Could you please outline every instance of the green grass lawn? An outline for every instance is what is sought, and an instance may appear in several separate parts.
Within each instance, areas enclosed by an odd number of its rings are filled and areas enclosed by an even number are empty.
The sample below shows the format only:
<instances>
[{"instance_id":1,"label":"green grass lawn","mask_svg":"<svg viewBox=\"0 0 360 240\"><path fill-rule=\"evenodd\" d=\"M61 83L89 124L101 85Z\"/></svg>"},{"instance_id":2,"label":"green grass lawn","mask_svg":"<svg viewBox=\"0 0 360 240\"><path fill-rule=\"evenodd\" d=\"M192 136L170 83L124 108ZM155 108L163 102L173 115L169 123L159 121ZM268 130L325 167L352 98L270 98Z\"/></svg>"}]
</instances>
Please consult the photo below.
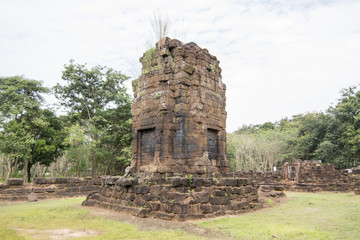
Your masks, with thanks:
<instances>
[{"instance_id":1,"label":"green grass lawn","mask_svg":"<svg viewBox=\"0 0 360 240\"><path fill-rule=\"evenodd\" d=\"M172 222L174 226L188 224L195 230L196 235L191 234L180 228L173 230L166 227L161 228L155 227L148 231L142 231L136 226L127 222L109 219L98 215L87 208L79 207L84 198L63 199L42 201L33 203L22 203L0 204L0 240L15 239L51 239L47 231L59 229L72 229L82 231L94 231L93 236L84 236L77 239L200 239L196 236L209 237L209 233L203 236L199 230L210 229L214 232L223 232L220 239L343 239L360 239L360 197L350 193L295 193L287 192L288 201L282 205L238 216L233 216L191 223L182 223ZM44 232L40 237L31 231ZM159 220L154 219L149 222Z\"/></svg>"},{"instance_id":2,"label":"green grass lawn","mask_svg":"<svg viewBox=\"0 0 360 240\"><path fill-rule=\"evenodd\" d=\"M106 240L117 239L162 239L166 240L175 239L198 239L197 237L181 231L169 230L163 230L141 231L135 226L125 222L121 222L90 214L89 210L80 207L81 202L86 198L71 198L73 199L50 200L37 202L33 203L5 204L0 205L0 240L34 239L23 229L39 229L37 230L60 229L93 230L97 232L97 236L89 236L75 239L102 239ZM16 231L13 229L20 229L23 231ZM46 236L41 239L50 239Z\"/></svg>"},{"instance_id":3,"label":"green grass lawn","mask_svg":"<svg viewBox=\"0 0 360 240\"><path fill-rule=\"evenodd\" d=\"M348 240L360 239L360 196L356 196L352 193L301 193L287 192L288 200L285 204L268 209L235 217L229 217L197 223L197 225L205 228L218 229L240 239L320 239Z\"/></svg>"}]
</instances>

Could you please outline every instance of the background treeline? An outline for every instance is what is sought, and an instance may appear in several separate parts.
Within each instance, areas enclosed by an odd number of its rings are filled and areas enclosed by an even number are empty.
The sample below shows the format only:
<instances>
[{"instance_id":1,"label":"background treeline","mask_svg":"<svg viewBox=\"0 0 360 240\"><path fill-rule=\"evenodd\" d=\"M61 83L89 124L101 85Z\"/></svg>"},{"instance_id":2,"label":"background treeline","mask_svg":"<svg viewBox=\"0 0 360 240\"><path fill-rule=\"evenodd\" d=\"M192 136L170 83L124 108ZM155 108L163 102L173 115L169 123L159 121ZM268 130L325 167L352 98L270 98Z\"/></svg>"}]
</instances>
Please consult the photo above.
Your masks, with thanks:
<instances>
[{"instance_id":1,"label":"background treeline","mask_svg":"<svg viewBox=\"0 0 360 240\"><path fill-rule=\"evenodd\" d=\"M284 119L273 123L269 122L257 125L244 125L235 132L228 134L227 143L228 156L232 170L259 170L264 171L273 169L273 166L280 166L285 162L291 162L295 159L312 160L322 160L323 163L330 163L341 169L353 167L360 165L360 92L355 86L341 91L341 97L336 105L329 108L325 113L321 112L302 114L294 116L290 119Z\"/></svg>"},{"instance_id":2,"label":"background treeline","mask_svg":"<svg viewBox=\"0 0 360 240\"><path fill-rule=\"evenodd\" d=\"M132 122L131 115L131 97L127 94L124 84L128 77L111 68L96 66L90 69L71 60L64 68L62 73L63 85L58 84L52 89L45 88L40 81L27 79L22 76L0 77L0 182L10 177L23 177L30 181L34 177L59 176L74 176L117 175L122 174L131 161ZM356 86L343 90L337 104L329 108L325 113L321 112L296 115L289 119L283 119L277 122L243 126L233 133L228 134L227 150L232 170L270 170L286 161L290 162L296 159L318 159L333 164L338 168L348 168L360 165L360 92ZM45 94L53 94L58 100L58 105L66 111L66 115L58 116L55 110L46 104L43 98Z\"/></svg>"},{"instance_id":3,"label":"background treeline","mask_svg":"<svg viewBox=\"0 0 360 240\"><path fill-rule=\"evenodd\" d=\"M124 84L128 77L113 69L100 66L87 69L86 65L76 64L72 59L69 64L65 65L62 74L65 85L58 84L52 89L48 89L39 81L27 79L22 76L6 77L0 77L0 182L10 177L25 177L29 182L34 177L57 176L77 176L112 175L121 174L131 160L131 130L132 126L131 111L131 98L126 92ZM54 94L58 100L58 105L66 110L66 114L58 117L54 109L47 106L43 98L45 94Z\"/></svg>"}]
</instances>

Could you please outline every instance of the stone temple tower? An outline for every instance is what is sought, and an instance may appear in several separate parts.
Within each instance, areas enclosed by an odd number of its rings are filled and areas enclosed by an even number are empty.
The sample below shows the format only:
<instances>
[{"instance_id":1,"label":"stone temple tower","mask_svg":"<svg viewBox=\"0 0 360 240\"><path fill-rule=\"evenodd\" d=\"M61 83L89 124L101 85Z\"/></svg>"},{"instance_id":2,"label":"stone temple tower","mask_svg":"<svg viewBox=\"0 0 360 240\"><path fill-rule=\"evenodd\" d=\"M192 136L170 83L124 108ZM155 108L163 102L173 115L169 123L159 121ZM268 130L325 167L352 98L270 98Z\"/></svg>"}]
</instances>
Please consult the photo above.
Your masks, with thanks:
<instances>
[{"instance_id":1,"label":"stone temple tower","mask_svg":"<svg viewBox=\"0 0 360 240\"><path fill-rule=\"evenodd\" d=\"M209 53L207 49L202 49L193 42L185 44L176 39L164 38L157 43L155 48L148 50L140 59L142 66L142 74L138 79L133 81L134 101L132 106L133 122L133 149L132 162L129 170L131 174L142 174L167 173L171 174L184 173L196 174L221 173L229 173L229 165L226 155L226 128L225 93L226 87L221 80L221 70L218 59Z\"/></svg>"}]
</instances>

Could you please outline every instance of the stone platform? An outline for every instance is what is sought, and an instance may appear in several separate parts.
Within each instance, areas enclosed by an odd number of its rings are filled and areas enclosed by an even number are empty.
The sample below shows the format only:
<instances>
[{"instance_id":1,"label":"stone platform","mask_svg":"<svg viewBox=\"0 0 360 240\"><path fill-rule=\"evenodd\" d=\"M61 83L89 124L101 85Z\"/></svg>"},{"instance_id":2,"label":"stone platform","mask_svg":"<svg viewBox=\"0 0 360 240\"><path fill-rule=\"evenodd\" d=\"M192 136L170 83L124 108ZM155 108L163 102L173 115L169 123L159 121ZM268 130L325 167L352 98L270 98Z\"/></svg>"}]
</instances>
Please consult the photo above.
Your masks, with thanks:
<instances>
[{"instance_id":1,"label":"stone platform","mask_svg":"<svg viewBox=\"0 0 360 240\"><path fill-rule=\"evenodd\" d=\"M220 216L228 214L236 214L245 212L258 207L261 205L258 199L258 188L250 185L249 179L243 178L220 177L216 176L196 177L189 175L170 177L164 176L156 178L135 178L113 177L103 177L101 180L102 186L99 192L90 194L82 204L84 206L95 206L132 214L139 217L151 217L169 220L173 219L182 221L192 219L199 219Z\"/></svg>"}]
</instances>

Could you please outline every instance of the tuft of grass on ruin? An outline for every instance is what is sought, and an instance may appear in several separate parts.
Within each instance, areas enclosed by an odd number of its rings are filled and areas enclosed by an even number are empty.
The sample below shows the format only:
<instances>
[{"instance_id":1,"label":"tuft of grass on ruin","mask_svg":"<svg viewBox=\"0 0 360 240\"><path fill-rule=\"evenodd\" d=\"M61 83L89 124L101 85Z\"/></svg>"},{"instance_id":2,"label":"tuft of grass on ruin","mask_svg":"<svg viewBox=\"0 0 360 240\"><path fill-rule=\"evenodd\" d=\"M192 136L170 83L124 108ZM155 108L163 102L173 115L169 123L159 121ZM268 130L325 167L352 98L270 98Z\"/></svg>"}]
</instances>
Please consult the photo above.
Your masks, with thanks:
<instances>
[{"instance_id":1,"label":"tuft of grass on ruin","mask_svg":"<svg viewBox=\"0 0 360 240\"><path fill-rule=\"evenodd\" d=\"M359 239L360 233L360 197L350 193L302 193L286 192L289 199L285 204L268 209L234 217L228 217L195 223L201 227L226 232L237 238L244 239L322 239L326 240L337 239L347 240L345 239Z\"/></svg>"},{"instance_id":2,"label":"tuft of grass on ruin","mask_svg":"<svg viewBox=\"0 0 360 240\"><path fill-rule=\"evenodd\" d=\"M54 230L59 229L90 230L96 231L99 234L95 236L85 236L78 239L94 239L98 240L126 239L200 239L195 236L179 230L161 230L141 231L135 226L129 223L121 222L90 214L89 210L80 207L81 203L86 198L70 198L66 199L49 200L32 203L22 203L0 204L0 239L11 239L18 240L22 239L26 240L30 239L34 239L26 230L32 229L37 230Z\"/></svg>"}]
</instances>

